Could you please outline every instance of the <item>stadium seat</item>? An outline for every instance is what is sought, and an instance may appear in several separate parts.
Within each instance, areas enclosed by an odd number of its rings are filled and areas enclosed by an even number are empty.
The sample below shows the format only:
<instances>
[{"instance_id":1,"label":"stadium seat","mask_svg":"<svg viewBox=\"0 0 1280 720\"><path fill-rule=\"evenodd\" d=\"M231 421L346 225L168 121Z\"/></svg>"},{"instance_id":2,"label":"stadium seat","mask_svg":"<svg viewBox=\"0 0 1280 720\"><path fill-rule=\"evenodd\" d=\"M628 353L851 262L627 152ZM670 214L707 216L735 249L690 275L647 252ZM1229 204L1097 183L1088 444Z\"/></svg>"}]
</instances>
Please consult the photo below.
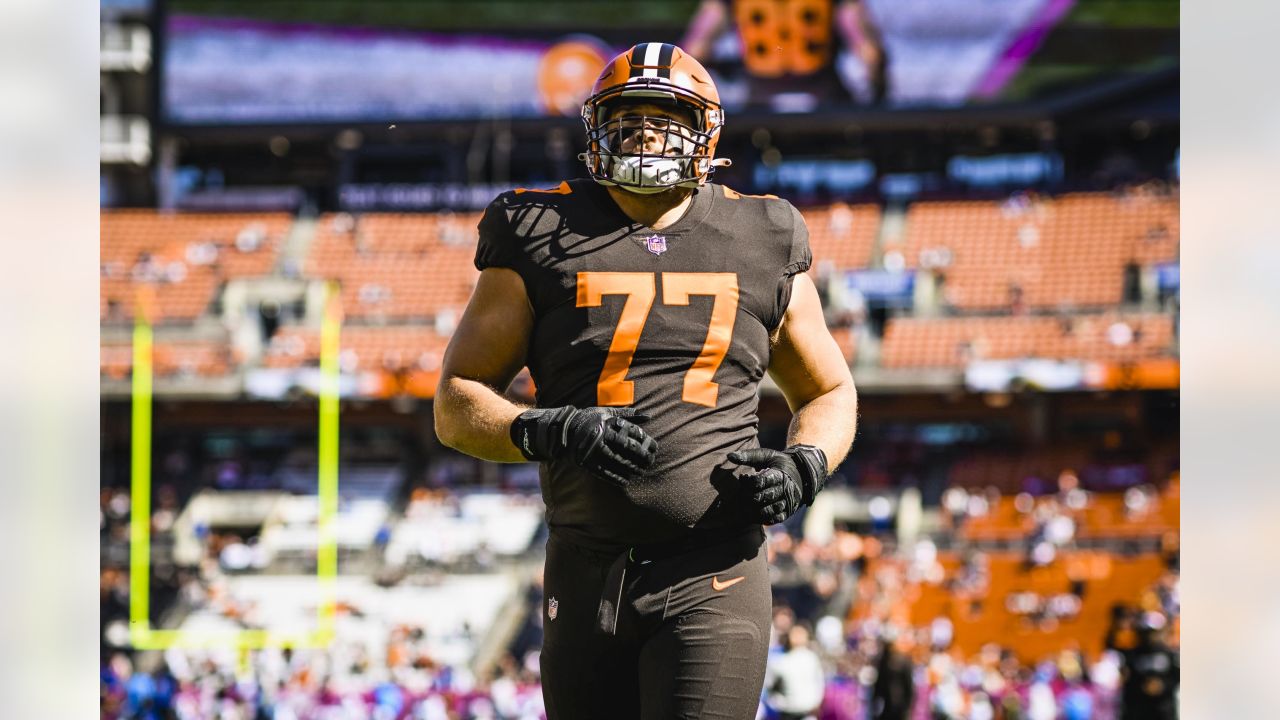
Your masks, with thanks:
<instances>
[{"instance_id":1,"label":"stadium seat","mask_svg":"<svg viewBox=\"0 0 1280 720\"><path fill-rule=\"evenodd\" d=\"M881 362L888 368L962 368L971 361L985 359L998 360L1030 358L1066 359L1123 362L1173 355L1173 317L1167 314L1107 312L1102 314L1064 317L1033 316L995 317L921 318L906 317L892 318L886 325Z\"/></svg>"},{"instance_id":2,"label":"stadium seat","mask_svg":"<svg viewBox=\"0 0 1280 720\"><path fill-rule=\"evenodd\" d=\"M918 627L927 626L937 618L948 618L953 628L953 648L970 657L997 638L1000 645L1013 651L1023 662L1032 663L1055 655L1066 647L1077 647L1091 658L1100 653L1115 603L1135 604L1165 571L1163 560L1156 552L1130 557L1102 551L1063 552L1048 566L1028 568L1021 553L987 553L984 589L960 592L949 586L962 563L956 553L940 553L938 559L944 571L945 582L932 583L924 580L909 580L899 588L891 584L873 592L874 582L860 584L861 595L883 595L879 603L855 603L852 609L853 620L881 614ZM1040 622L1010 610L1006 603L1012 593L1033 593L1043 598L1070 593L1075 582L1084 583L1079 609L1073 616ZM903 576L902 559L877 559L867 574L873 577L885 568Z\"/></svg>"},{"instance_id":3,"label":"stadium seat","mask_svg":"<svg viewBox=\"0 0 1280 720\"><path fill-rule=\"evenodd\" d=\"M838 203L828 206L806 208L801 211L810 234L810 246L814 261L813 272L821 262L831 262L837 270L868 268L871 264L874 245L880 227L881 211L878 205L850 205Z\"/></svg>"},{"instance_id":4,"label":"stadium seat","mask_svg":"<svg viewBox=\"0 0 1280 720\"><path fill-rule=\"evenodd\" d=\"M904 239L900 248L907 268L932 270L945 278L944 297L949 305L962 310L988 310L1009 308L1016 288L1021 291L1021 301L1031 308L1098 308L1122 303L1125 266L1131 263L1141 266L1176 260L1179 240L1178 199L1134 194L1077 193L1052 199L1040 198L1017 202L918 202L908 208ZM939 264L936 259L943 250L950 261Z\"/></svg>"},{"instance_id":5,"label":"stadium seat","mask_svg":"<svg viewBox=\"0 0 1280 720\"><path fill-rule=\"evenodd\" d=\"M213 341L166 341L156 343L153 348L153 372L156 377L188 376L209 377L219 377L227 375L236 363L227 344ZM101 347L100 370L103 377L120 380L130 377L133 365L133 352L131 344L117 343L104 343Z\"/></svg>"},{"instance_id":6,"label":"stadium seat","mask_svg":"<svg viewBox=\"0 0 1280 720\"><path fill-rule=\"evenodd\" d=\"M343 328L340 340L341 356L345 371L397 370L439 370L449 337L438 334L433 328L420 326L391 326L383 327L348 325ZM296 327L281 328L271 340L264 356L263 365L269 368L288 368L319 364L320 340L318 331Z\"/></svg>"},{"instance_id":7,"label":"stadium seat","mask_svg":"<svg viewBox=\"0 0 1280 720\"><path fill-rule=\"evenodd\" d=\"M337 212L322 217L303 272L309 277L337 280L341 284L344 313L352 318L430 319L443 312L460 313L469 298L478 274L473 265L479 215L443 213L429 214L368 214L357 217Z\"/></svg>"},{"instance_id":8,"label":"stadium seat","mask_svg":"<svg viewBox=\"0 0 1280 720\"><path fill-rule=\"evenodd\" d=\"M220 285L230 279L270 275L293 219L286 213L167 213L150 210L103 210L100 221L100 253L101 271L100 320L113 322L133 319L140 287L147 284L155 289L153 322L190 322L206 311Z\"/></svg>"}]
</instances>

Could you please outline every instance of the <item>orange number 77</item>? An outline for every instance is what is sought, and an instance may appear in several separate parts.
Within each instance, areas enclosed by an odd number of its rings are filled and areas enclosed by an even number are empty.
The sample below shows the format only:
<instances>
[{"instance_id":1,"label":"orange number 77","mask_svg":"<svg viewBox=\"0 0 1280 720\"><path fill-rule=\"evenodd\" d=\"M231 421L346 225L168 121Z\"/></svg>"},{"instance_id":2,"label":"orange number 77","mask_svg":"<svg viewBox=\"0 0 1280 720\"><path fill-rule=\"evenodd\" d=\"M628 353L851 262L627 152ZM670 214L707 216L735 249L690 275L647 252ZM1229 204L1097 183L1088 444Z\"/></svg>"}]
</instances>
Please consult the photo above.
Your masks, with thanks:
<instances>
[{"instance_id":1,"label":"orange number 77","mask_svg":"<svg viewBox=\"0 0 1280 720\"><path fill-rule=\"evenodd\" d=\"M602 406L631 405L634 401L634 382L626 379L644 326L656 295L655 274L627 272L579 272L577 278L577 307L599 307L604 295L626 295L625 300L597 386L598 404ZM683 401L715 408L719 385L712 380L731 344L739 296L736 273L679 273L663 272L662 276L663 304L672 306L689 305L691 295L714 295L708 333L699 355L685 376L682 395Z\"/></svg>"}]
</instances>

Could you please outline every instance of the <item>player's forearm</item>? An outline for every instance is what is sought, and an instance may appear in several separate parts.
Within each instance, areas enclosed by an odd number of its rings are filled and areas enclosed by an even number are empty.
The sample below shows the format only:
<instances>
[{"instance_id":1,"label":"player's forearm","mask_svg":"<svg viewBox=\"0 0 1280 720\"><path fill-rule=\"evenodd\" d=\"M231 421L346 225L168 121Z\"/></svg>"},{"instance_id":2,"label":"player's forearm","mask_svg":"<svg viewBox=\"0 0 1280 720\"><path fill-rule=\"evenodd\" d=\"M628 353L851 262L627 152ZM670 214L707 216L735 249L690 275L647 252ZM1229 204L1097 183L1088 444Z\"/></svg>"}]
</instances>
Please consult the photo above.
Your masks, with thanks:
<instances>
[{"instance_id":1,"label":"player's forearm","mask_svg":"<svg viewBox=\"0 0 1280 720\"><path fill-rule=\"evenodd\" d=\"M510 428L513 420L528 408L514 403L493 388L480 382L457 377L448 377L441 381L435 400L435 427L438 438L445 445L477 458L498 462L526 462L525 458L510 439Z\"/></svg>"},{"instance_id":2,"label":"player's forearm","mask_svg":"<svg viewBox=\"0 0 1280 720\"><path fill-rule=\"evenodd\" d=\"M799 444L811 445L822 449L826 456L828 469L833 471L844 460L854 440L857 422L857 393L852 382L839 385L822 395L816 397L796 409L789 427L787 442L788 446Z\"/></svg>"}]
</instances>

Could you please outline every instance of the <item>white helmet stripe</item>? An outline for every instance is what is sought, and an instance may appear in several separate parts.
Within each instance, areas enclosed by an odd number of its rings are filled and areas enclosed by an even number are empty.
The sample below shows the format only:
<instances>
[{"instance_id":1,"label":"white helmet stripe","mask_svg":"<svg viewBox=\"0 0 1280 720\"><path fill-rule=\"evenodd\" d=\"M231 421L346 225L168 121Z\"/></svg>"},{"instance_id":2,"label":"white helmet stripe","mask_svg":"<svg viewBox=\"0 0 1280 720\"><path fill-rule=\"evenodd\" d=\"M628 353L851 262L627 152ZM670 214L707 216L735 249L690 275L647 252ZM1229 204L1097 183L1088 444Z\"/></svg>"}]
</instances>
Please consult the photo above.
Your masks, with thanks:
<instances>
[{"instance_id":1,"label":"white helmet stripe","mask_svg":"<svg viewBox=\"0 0 1280 720\"><path fill-rule=\"evenodd\" d=\"M642 76L655 78L658 77L658 66L663 44L650 42L646 44L643 62L642 64L649 67L645 68Z\"/></svg>"}]
</instances>

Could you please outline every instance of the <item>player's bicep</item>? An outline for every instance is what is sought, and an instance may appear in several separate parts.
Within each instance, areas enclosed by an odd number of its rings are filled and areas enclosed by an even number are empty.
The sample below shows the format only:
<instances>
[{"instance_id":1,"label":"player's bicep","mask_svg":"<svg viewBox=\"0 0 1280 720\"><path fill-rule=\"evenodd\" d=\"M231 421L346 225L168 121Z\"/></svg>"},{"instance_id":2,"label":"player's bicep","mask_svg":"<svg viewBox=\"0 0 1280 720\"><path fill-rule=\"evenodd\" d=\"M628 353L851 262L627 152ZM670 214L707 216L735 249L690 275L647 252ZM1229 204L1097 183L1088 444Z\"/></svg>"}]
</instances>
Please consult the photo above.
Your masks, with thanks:
<instances>
[{"instance_id":1,"label":"player's bicep","mask_svg":"<svg viewBox=\"0 0 1280 720\"><path fill-rule=\"evenodd\" d=\"M492 267L481 271L475 290L447 348L443 364L442 379L457 377L481 382L500 389L505 388L524 365L534 317L522 278L517 272L506 268Z\"/></svg>"},{"instance_id":2,"label":"player's bicep","mask_svg":"<svg viewBox=\"0 0 1280 720\"><path fill-rule=\"evenodd\" d=\"M791 296L781 324L777 331L773 342L769 373L782 392L792 410L843 385L853 386L852 376L842 352L826 326L820 301L816 288L807 274L798 273L793 280Z\"/></svg>"}]
</instances>

